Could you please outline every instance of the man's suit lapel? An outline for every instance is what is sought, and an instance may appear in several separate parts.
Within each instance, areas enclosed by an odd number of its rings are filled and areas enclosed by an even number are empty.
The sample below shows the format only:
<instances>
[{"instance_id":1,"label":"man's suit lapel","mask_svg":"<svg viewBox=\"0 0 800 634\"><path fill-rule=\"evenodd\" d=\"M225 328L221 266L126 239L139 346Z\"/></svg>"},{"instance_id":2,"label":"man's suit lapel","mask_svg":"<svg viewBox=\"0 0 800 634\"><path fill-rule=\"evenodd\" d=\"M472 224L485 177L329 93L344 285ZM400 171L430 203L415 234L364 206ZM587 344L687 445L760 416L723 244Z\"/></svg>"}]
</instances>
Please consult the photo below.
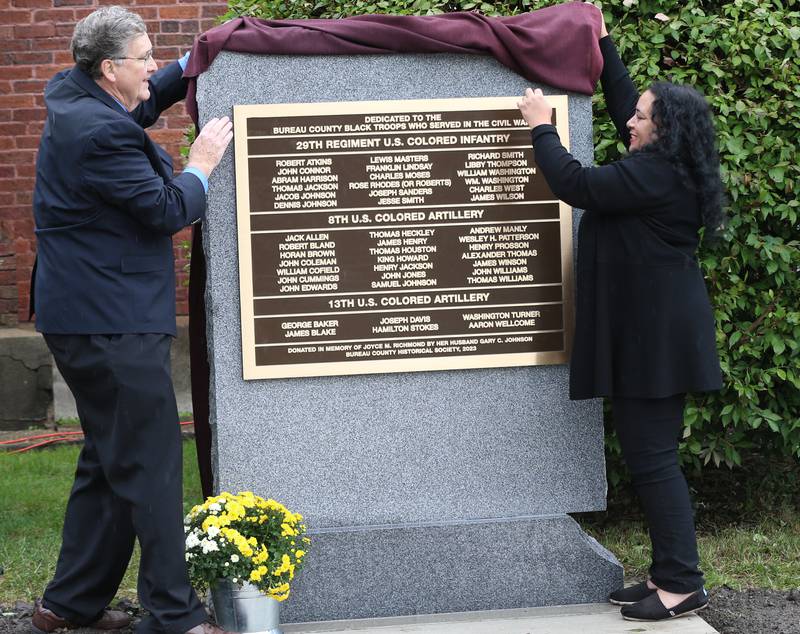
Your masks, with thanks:
<instances>
[{"instance_id":1,"label":"man's suit lapel","mask_svg":"<svg viewBox=\"0 0 800 634\"><path fill-rule=\"evenodd\" d=\"M126 110L108 93L104 90L87 74L76 66L69 73L68 78L73 81L81 88L93 97L99 100L117 112L123 113L130 116Z\"/></svg>"}]
</instances>

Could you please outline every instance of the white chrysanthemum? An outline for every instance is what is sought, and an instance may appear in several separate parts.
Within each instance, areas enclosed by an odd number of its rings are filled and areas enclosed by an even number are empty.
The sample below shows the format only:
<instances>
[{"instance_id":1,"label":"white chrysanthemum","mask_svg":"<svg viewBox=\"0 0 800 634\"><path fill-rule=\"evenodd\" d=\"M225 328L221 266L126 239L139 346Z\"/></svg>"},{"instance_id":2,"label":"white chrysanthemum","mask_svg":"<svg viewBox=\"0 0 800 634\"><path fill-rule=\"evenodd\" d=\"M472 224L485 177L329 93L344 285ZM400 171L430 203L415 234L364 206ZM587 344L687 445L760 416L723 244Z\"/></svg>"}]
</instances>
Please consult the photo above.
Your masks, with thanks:
<instances>
[{"instance_id":1,"label":"white chrysanthemum","mask_svg":"<svg viewBox=\"0 0 800 634\"><path fill-rule=\"evenodd\" d=\"M186 548L191 549L197 546L201 543L198 535L196 530L194 530L186 536Z\"/></svg>"},{"instance_id":2,"label":"white chrysanthemum","mask_svg":"<svg viewBox=\"0 0 800 634\"><path fill-rule=\"evenodd\" d=\"M214 551L218 551L219 549L218 545L213 540L205 538L200 543L200 545L204 554Z\"/></svg>"},{"instance_id":3,"label":"white chrysanthemum","mask_svg":"<svg viewBox=\"0 0 800 634\"><path fill-rule=\"evenodd\" d=\"M238 562L240 559L238 555L236 554L232 554L230 558L230 560L234 563Z\"/></svg>"},{"instance_id":4,"label":"white chrysanthemum","mask_svg":"<svg viewBox=\"0 0 800 634\"><path fill-rule=\"evenodd\" d=\"M217 503L211 503L213 504L209 505L208 510L213 513L217 513L221 511L222 510L221 506Z\"/></svg>"},{"instance_id":5,"label":"white chrysanthemum","mask_svg":"<svg viewBox=\"0 0 800 634\"><path fill-rule=\"evenodd\" d=\"M208 527L207 532L207 533L212 539L220 534L220 528L212 525Z\"/></svg>"},{"instance_id":6,"label":"white chrysanthemum","mask_svg":"<svg viewBox=\"0 0 800 634\"><path fill-rule=\"evenodd\" d=\"M638 0L623 0L622 4L623 4L624 7L629 8L636 4Z\"/></svg>"},{"instance_id":7,"label":"white chrysanthemum","mask_svg":"<svg viewBox=\"0 0 800 634\"><path fill-rule=\"evenodd\" d=\"M187 561L189 561L193 556L193 554L188 552L185 555L186 562Z\"/></svg>"}]
</instances>

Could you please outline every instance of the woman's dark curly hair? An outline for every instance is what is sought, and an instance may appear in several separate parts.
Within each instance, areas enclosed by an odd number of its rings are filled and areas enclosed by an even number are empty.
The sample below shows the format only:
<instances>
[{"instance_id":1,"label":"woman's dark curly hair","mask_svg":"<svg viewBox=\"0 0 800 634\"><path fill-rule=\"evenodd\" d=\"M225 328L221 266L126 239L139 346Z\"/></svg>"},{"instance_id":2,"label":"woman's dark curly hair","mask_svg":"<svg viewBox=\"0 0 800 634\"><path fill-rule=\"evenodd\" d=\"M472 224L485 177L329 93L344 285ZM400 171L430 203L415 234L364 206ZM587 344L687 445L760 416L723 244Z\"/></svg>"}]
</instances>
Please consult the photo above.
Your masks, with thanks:
<instances>
[{"instance_id":1,"label":"woman's dark curly hair","mask_svg":"<svg viewBox=\"0 0 800 634\"><path fill-rule=\"evenodd\" d=\"M656 137L653 142L644 147L644 151L654 151L666 157L684 178L686 184L697 192L702 220L708 236L716 234L723 224L723 187L721 179L719 157L716 142L716 135L709 107L704 97L693 88L668 82L656 82L649 87L655 98L651 115L655 128Z\"/></svg>"}]
</instances>

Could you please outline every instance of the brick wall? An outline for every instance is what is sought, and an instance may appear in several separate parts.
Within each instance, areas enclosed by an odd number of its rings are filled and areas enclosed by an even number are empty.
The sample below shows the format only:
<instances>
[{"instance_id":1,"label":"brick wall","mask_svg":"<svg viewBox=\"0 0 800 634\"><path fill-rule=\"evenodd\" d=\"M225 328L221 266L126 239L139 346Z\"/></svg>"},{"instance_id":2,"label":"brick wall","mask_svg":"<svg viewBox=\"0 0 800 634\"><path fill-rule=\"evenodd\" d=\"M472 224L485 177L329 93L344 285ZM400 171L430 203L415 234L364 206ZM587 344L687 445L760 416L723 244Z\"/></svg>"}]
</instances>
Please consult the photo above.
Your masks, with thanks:
<instances>
[{"instance_id":1,"label":"brick wall","mask_svg":"<svg viewBox=\"0 0 800 634\"><path fill-rule=\"evenodd\" d=\"M176 59L190 48L196 35L214 26L216 17L226 10L226 2L187 2L176 0L111 0L0 0L0 251L9 250L9 254L0 253L0 312L0 325L4 325L3 311L14 303L20 320L27 319L30 275L35 255L34 229L31 204L35 173L35 156L45 117L43 90L47 81L55 72L73 66L69 45L75 22L103 4L121 4L140 14L146 22L159 65ZM149 132L152 138L170 151L177 169L181 164L179 150L185 128L190 122L181 103L169 110ZM185 250L179 245L190 236L187 230L175 237L178 315L187 313ZM10 286L16 286L16 298L7 298L9 291L2 290Z\"/></svg>"},{"instance_id":2,"label":"brick wall","mask_svg":"<svg viewBox=\"0 0 800 634\"><path fill-rule=\"evenodd\" d=\"M18 322L18 297L16 275L16 261L13 244L9 240L4 240L0 233L0 326L16 326Z\"/></svg>"}]
</instances>

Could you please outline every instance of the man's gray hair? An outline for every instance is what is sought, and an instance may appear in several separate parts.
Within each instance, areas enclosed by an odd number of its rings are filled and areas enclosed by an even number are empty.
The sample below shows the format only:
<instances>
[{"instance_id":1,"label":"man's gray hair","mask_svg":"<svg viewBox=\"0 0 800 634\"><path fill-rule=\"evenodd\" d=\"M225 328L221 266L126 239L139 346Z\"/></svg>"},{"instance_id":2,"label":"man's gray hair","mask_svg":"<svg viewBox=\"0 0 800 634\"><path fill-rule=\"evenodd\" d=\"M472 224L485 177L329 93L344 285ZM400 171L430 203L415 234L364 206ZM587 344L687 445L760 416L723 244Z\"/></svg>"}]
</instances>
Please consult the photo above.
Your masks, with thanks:
<instances>
[{"instance_id":1,"label":"man's gray hair","mask_svg":"<svg viewBox=\"0 0 800 634\"><path fill-rule=\"evenodd\" d=\"M71 49L76 65L96 80L102 76L100 65L103 59L117 59L125 57L130 40L139 35L146 34L146 25L140 16L120 6L109 6L98 9L78 22L75 28L71 42Z\"/></svg>"}]
</instances>

